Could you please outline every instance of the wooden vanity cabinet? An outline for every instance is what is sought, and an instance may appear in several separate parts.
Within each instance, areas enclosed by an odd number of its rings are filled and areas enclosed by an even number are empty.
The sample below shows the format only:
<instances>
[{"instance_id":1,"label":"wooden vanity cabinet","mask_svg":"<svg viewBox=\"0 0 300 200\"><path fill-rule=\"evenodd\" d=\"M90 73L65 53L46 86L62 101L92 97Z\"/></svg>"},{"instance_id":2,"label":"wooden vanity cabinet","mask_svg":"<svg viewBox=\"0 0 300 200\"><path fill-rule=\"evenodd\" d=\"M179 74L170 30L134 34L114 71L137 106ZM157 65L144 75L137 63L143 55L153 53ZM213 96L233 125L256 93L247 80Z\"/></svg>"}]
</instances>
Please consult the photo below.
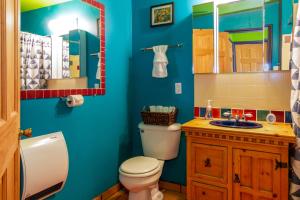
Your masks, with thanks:
<instances>
[{"instance_id":1,"label":"wooden vanity cabinet","mask_svg":"<svg viewBox=\"0 0 300 200\"><path fill-rule=\"evenodd\" d=\"M187 137L187 199L190 200L287 200L289 184L288 179L288 152L289 146L295 141L293 135L280 137L278 134L275 136L268 136L261 134L251 134L240 131L241 132L218 129L206 129L184 126L183 127Z\"/></svg>"}]
</instances>

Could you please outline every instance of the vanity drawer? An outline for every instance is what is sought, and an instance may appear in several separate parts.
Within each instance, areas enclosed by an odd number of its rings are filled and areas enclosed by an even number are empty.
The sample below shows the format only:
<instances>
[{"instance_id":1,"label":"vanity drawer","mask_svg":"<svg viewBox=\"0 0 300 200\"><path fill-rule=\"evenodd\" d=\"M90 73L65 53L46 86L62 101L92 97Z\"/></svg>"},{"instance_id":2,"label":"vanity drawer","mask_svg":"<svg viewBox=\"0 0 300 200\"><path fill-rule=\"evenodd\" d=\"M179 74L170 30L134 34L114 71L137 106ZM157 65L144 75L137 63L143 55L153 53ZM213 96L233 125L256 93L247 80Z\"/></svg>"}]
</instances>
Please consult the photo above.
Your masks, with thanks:
<instances>
[{"instance_id":1,"label":"vanity drawer","mask_svg":"<svg viewBox=\"0 0 300 200\"><path fill-rule=\"evenodd\" d=\"M227 189L210 185L208 185L193 181L190 182L191 190L190 200L227 200Z\"/></svg>"},{"instance_id":2,"label":"vanity drawer","mask_svg":"<svg viewBox=\"0 0 300 200\"><path fill-rule=\"evenodd\" d=\"M196 143L191 143L190 153L191 157L190 163L191 162L190 171L189 175L195 178L199 178L200 180L212 182L216 183L227 184L227 180L228 164L227 158L228 156L227 147L208 145Z\"/></svg>"}]
</instances>

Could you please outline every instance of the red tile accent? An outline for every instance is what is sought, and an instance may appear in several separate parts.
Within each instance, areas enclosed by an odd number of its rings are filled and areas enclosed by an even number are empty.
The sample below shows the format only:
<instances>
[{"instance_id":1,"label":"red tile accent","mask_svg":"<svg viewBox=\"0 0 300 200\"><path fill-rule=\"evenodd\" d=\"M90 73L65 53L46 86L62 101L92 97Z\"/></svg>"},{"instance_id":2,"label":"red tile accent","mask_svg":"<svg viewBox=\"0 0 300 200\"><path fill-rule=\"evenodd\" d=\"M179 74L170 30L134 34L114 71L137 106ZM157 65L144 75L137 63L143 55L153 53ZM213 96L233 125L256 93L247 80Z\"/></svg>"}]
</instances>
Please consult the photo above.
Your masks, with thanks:
<instances>
[{"instance_id":1,"label":"red tile accent","mask_svg":"<svg viewBox=\"0 0 300 200\"><path fill-rule=\"evenodd\" d=\"M83 89L82 92L83 97L84 96L88 95L88 89Z\"/></svg>"},{"instance_id":2,"label":"red tile accent","mask_svg":"<svg viewBox=\"0 0 300 200\"><path fill-rule=\"evenodd\" d=\"M22 100L27 99L27 95L26 91L21 91L21 99L24 99Z\"/></svg>"},{"instance_id":3,"label":"red tile accent","mask_svg":"<svg viewBox=\"0 0 300 200\"><path fill-rule=\"evenodd\" d=\"M38 98L39 99L44 98L44 90L37 90L36 93L36 98Z\"/></svg>"},{"instance_id":4,"label":"red tile accent","mask_svg":"<svg viewBox=\"0 0 300 200\"><path fill-rule=\"evenodd\" d=\"M59 97L65 97L65 90L59 90L58 93Z\"/></svg>"},{"instance_id":5,"label":"red tile accent","mask_svg":"<svg viewBox=\"0 0 300 200\"><path fill-rule=\"evenodd\" d=\"M51 90L51 97L53 98L58 97L58 90Z\"/></svg>"},{"instance_id":6,"label":"red tile accent","mask_svg":"<svg viewBox=\"0 0 300 200\"><path fill-rule=\"evenodd\" d=\"M77 94L77 90L75 89L71 89L70 95L76 95Z\"/></svg>"},{"instance_id":7,"label":"red tile accent","mask_svg":"<svg viewBox=\"0 0 300 200\"><path fill-rule=\"evenodd\" d=\"M284 111L271 111L271 113L273 113L276 117L276 122L285 122L284 117Z\"/></svg>"},{"instance_id":8,"label":"red tile accent","mask_svg":"<svg viewBox=\"0 0 300 200\"><path fill-rule=\"evenodd\" d=\"M45 90L44 93L44 98L50 98L50 92L51 94L50 90Z\"/></svg>"},{"instance_id":9,"label":"red tile accent","mask_svg":"<svg viewBox=\"0 0 300 200\"><path fill-rule=\"evenodd\" d=\"M200 115L200 108L198 107L194 107L194 117L199 117Z\"/></svg>"},{"instance_id":10,"label":"red tile accent","mask_svg":"<svg viewBox=\"0 0 300 200\"><path fill-rule=\"evenodd\" d=\"M36 90L31 90L27 91L27 99L35 99L36 97Z\"/></svg>"},{"instance_id":11,"label":"red tile accent","mask_svg":"<svg viewBox=\"0 0 300 200\"><path fill-rule=\"evenodd\" d=\"M65 96L69 96L71 94L71 90L69 88L68 90L64 90L65 94Z\"/></svg>"},{"instance_id":12,"label":"red tile accent","mask_svg":"<svg viewBox=\"0 0 300 200\"><path fill-rule=\"evenodd\" d=\"M88 89L88 95L91 96L93 95L93 89Z\"/></svg>"},{"instance_id":13,"label":"red tile accent","mask_svg":"<svg viewBox=\"0 0 300 200\"><path fill-rule=\"evenodd\" d=\"M254 116L250 118L246 117L247 120L256 121L257 119L257 114L256 110L250 110L246 109L245 111L244 109L244 114L251 114Z\"/></svg>"},{"instance_id":14,"label":"red tile accent","mask_svg":"<svg viewBox=\"0 0 300 200\"><path fill-rule=\"evenodd\" d=\"M221 112L220 108L212 108L212 114L213 118L221 118Z\"/></svg>"},{"instance_id":15,"label":"red tile accent","mask_svg":"<svg viewBox=\"0 0 300 200\"><path fill-rule=\"evenodd\" d=\"M236 115L240 115L238 116L242 117L244 113L244 110L242 109L232 109L232 114L234 118Z\"/></svg>"}]
</instances>

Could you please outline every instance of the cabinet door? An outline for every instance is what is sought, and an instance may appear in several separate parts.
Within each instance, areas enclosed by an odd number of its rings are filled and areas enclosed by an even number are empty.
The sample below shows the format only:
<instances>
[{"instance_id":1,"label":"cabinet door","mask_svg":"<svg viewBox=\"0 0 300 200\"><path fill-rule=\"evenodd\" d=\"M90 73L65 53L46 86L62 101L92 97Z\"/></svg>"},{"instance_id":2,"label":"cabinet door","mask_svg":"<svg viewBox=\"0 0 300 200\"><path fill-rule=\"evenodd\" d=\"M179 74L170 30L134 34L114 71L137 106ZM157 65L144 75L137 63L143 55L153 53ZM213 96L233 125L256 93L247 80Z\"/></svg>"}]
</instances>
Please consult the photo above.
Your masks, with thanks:
<instances>
[{"instance_id":1,"label":"cabinet door","mask_svg":"<svg viewBox=\"0 0 300 200\"><path fill-rule=\"evenodd\" d=\"M280 155L276 154L260 152L235 149L233 152L233 188L234 200L280 200L280 169L276 169L276 161L280 161Z\"/></svg>"},{"instance_id":2,"label":"cabinet door","mask_svg":"<svg viewBox=\"0 0 300 200\"><path fill-rule=\"evenodd\" d=\"M191 173L190 175L195 178L197 178L202 181L208 181L212 183L216 183L227 184L227 148L225 147L209 145L194 143L192 143L191 148Z\"/></svg>"},{"instance_id":3,"label":"cabinet door","mask_svg":"<svg viewBox=\"0 0 300 200\"><path fill-rule=\"evenodd\" d=\"M193 181L191 181L191 200L227 200L227 190L224 188L222 188L205 184L203 184Z\"/></svg>"}]
</instances>

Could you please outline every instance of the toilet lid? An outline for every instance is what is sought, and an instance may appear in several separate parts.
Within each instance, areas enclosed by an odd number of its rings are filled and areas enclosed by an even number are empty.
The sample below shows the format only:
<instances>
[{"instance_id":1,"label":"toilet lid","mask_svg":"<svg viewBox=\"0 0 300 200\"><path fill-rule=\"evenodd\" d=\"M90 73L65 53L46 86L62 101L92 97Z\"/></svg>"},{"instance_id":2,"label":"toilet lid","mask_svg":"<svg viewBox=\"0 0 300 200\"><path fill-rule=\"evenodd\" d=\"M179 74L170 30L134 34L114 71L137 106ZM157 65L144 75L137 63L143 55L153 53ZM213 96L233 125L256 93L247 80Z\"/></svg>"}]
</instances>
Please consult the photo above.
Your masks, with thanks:
<instances>
[{"instance_id":1,"label":"toilet lid","mask_svg":"<svg viewBox=\"0 0 300 200\"><path fill-rule=\"evenodd\" d=\"M159 162L157 159L148 157L140 156L139 157L135 157L128 160L123 163L120 168L123 172L131 174L141 174L150 172L154 170L159 167Z\"/></svg>"}]
</instances>

